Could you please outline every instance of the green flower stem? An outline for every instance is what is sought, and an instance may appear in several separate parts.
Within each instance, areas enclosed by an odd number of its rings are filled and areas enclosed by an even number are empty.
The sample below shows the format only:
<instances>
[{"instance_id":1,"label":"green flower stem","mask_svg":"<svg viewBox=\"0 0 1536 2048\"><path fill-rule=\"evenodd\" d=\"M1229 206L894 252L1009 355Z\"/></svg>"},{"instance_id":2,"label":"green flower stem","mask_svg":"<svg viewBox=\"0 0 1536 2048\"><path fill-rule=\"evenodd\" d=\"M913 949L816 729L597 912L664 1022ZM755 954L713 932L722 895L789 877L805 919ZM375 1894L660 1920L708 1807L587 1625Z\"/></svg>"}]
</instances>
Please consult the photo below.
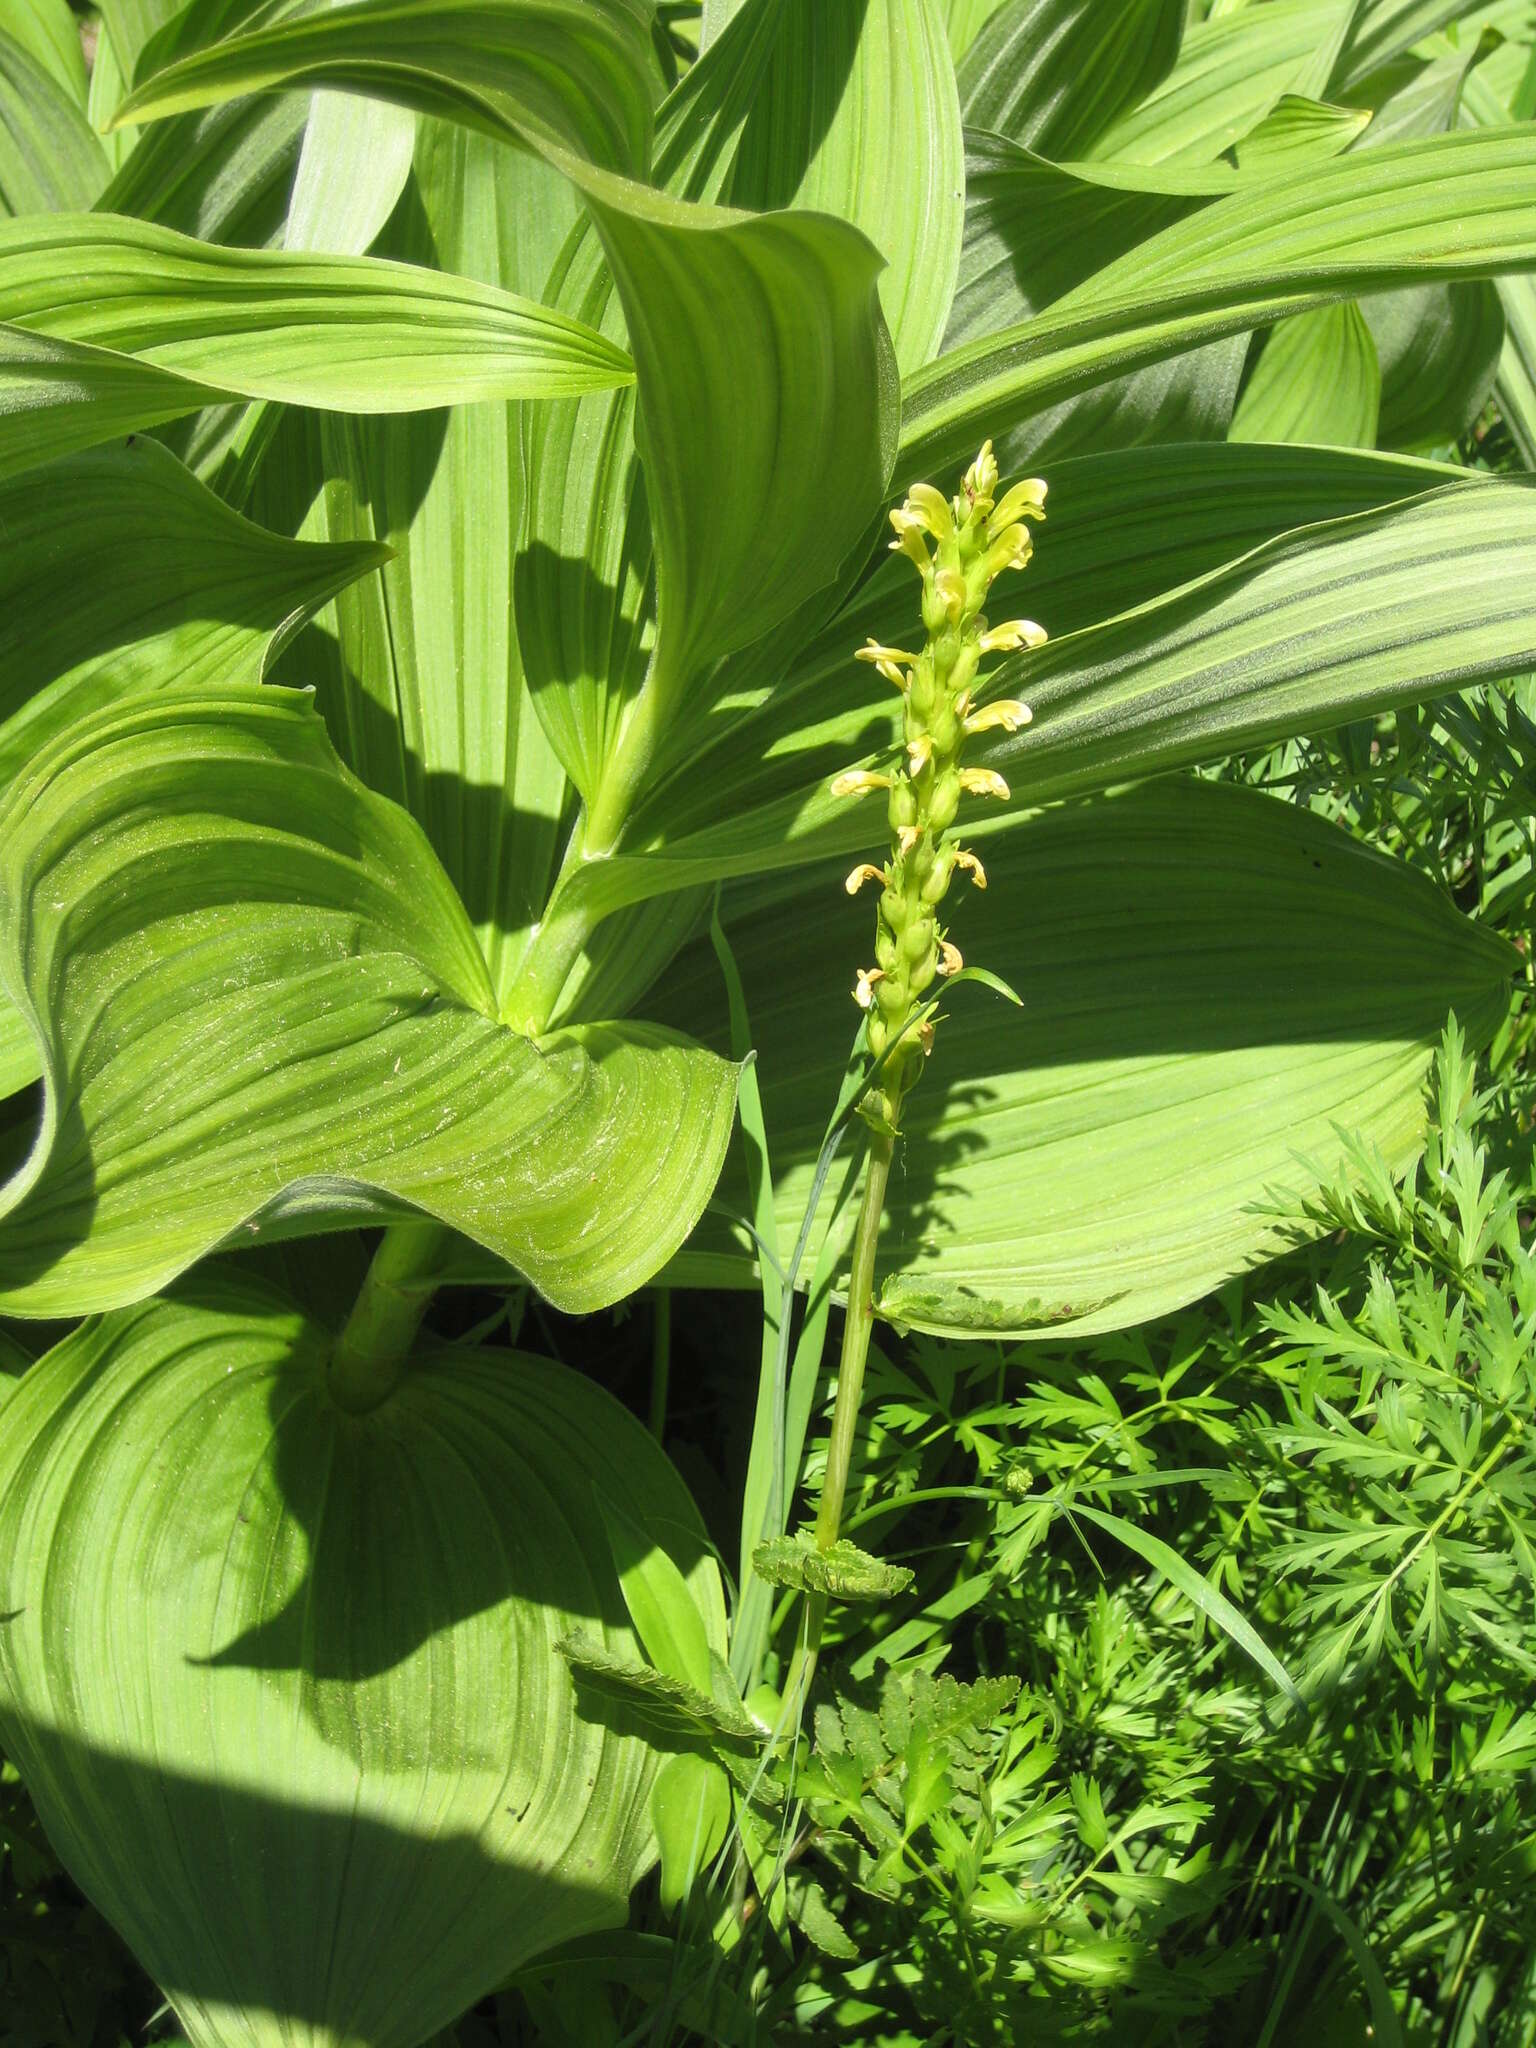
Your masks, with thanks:
<instances>
[{"instance_id":1,"label":"green flower stem","mask_svg":"<svg viewBox=\"0 0 1536 2048\"><path fill-rule=\"evenodd\" d=\"M364 1414L383 1404L402 1378L416 1334L435 1289L452 1232L438 1224L402 1224L387 1227L351 1312L333 1350L327 1370L327 1389L334 1404L352 1414Z\"/></svg>"},{"instance_id":2,"label":"green flower stem","mask_svg":"<svg viewBox=\"0 0 1536 2048\"><path fill-rule=\"evenodd\" d=\"M838 1539L858 1418L868 1349L874 1322L874 1272L877 1241L894 1150L894 1131L887 1129L873 1131L864 1191L853 1247L839 1366L838 1385L825 1474L815 1528L816 1545L826 1552Z\"/></svg>"}]
</instances>

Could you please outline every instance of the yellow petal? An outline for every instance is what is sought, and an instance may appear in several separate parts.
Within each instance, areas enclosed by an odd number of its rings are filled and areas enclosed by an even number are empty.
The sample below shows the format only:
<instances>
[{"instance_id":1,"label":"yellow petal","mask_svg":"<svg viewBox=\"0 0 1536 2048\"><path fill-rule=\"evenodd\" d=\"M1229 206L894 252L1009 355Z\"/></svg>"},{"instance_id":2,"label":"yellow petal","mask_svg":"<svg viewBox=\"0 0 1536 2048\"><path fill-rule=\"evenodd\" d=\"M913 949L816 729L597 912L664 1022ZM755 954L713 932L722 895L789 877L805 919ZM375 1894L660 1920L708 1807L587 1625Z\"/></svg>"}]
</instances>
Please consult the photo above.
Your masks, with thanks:
<instances>
[{"instance_id":1,"label":"yellow petal","mask_svg":"<svg viewBox=\"0 0 1536 2048\"><path fill-rule=\"evenodd\" d=\"M1021 518L1045 519L1044 501L1047 494L1047 486L1043 479L1033 478L1021 481L1012 486L996 506L988 522L989 537L994 538L1002 528Z\"/></svg>"},{"instance_id":2,"label":"yellow petal","mask_svg":"<svg viewBox=\"0 0 1536 2048\"><path fill-rule=\"evenodd\" d=\"M941 940L938 973L949 976L959 972L963 967L963 958L958 948L949 939Z\"/></svg>"},{"instance_id":3,"label":"yellow petal","mask_svg":"<svg viewBox=\"0 0 1536 2048\"><path fill-rule=\"evenodd\" d=\"M952 537L954 530L953 512L948 500L931 484L919 483L913 485L908 492L905 509L919 520L935 538L941 541Z\"/></svg>"},{"instance_id":4,"label":"yellow petal","mask_svg":"<svg viewBox=\"0 0 1536 2048\"><path fill-rule=\"evenodd\" d=\"M964 720L964 729L969 735L1000 727L1011 734L1032 721L1032 712L1028 706L1016 700L998 700L968 715Z\"/></svg>"},{"instance_id":5,"label":"yellow petal","mask_svg":"<svg viewBox=\"0 0 1536 2048\"><path fill-rule=\"evenodd\" d=\"M957 850L954 857L956 866L967 870L970 874L975 887L985 890L987 886L987 878L983 865L975 855L965 850Z\"/></svg>"},{"instance_id":6,"label":"yellow petal","mask_svg":"<svg viewBox=\"0 0 1536 2048\"><path fill-rule=\"evenodd\" d=\"M830 793L836 797L854 797L866 795L889 789L891 780L888 775L856 768L843 771L830 782Z\"/></svg>"},{"instance_id":7,"label":"yellow petal","mask_svg":"<svg viewBox=\"0 0 1536 2048\"><path fill-rule=\"evenodd\" d=\"M856 895L864 883L872 879L883 883L885 878L882 869L870 863L863 863L850 872L845 881L846 892L851 896Z\"/></svg>"},{"instance_id":8,"label":"yellow petal","mask_svg":"<svg viewBox=\"0 0 1536 2048\"><path fill-rule=\"evenodd\" d=\"M962 769L960 778L962 787L967 793L1006 800L1010 794L1009 787L1002 775L993 769L973 767Z\"/></svg>"}]
</instances>

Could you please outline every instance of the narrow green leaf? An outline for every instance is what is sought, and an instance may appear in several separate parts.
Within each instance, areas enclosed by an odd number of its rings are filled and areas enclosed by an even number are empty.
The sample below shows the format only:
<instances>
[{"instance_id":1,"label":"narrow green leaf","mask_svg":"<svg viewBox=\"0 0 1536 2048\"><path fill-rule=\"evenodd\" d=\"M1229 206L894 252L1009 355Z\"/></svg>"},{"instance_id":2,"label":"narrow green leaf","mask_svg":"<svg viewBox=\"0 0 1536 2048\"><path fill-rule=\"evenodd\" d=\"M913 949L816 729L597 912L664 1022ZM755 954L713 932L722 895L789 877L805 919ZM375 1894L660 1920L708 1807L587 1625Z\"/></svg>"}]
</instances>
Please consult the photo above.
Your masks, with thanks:
<instances>
[{"instance_id":1,"label":"narrow green leaf","mask_svg":"<svg viewBox=\"0 0 1536 2048\"><path fill-rule=\"evenodd\" d=\"M1287 1239L1256 1206L1272 1186L1297 1182L1299 1153L1337 1163L1336 1121L1365 1130L1393 1162L1403 1163L1424 1129L1423 1083L1449 1009L1484 1043L1506 1011L1512 954L1457 914L1438 890L1307 814L1235 786L1170 781L1010 823L982 842L990 885L985 896L956 903L951 936L1022 992L1023 1011L993 1001L956 1002L942 1025L932 1070L907 1106L901 1172L892 1176L878 1269L882 1311L917 1328L1041 1335L1122 1327L1174 1309L1279 1248ZM781 883L744 898L730 926L754 1018L766 1117L774 1136L781 1232L804 1208L820 1134L817 1111L838 1085L834 1044L861 938L858 912L836 913L837 873L818 868L791 895ZM713 959L699 942L680 954L650 997L654 1012L721 1036ZM671 1271L678 1283L747 1284L750 1265L711 1216Z\"/></svg>"},{"instance_id":2,"label":"narrow green leaf","mask_svg":"<svg viewBox=\"0 0 1536 2048\"><path fill-rule=\"evenodd\" d=\"M1068 1511L1104 1529L1154 1568L1253 1661L1294 1706L1304 1707L1302 1696L1282 1664L1241 1612L1180 1554L1154 1534L1118 1516L1073 1500Z\"/></svg>"},{"instance_id":3,"label":"narrow green leaf","mask_svg":"<svg viewBox=\"0 0 1536 2048\"><path fill-rule=\"evenodd\" d=\"M1185 19L1185 0L1008 0L992 12L969 44L960 71L961 110L967 126L1009 138L1050 158L1082 157L1119 115L1138 104L1162 82L1178 55Z\"/></svg>"},{"instance_id":4,"label":"narrow green leaf","mask_svg":"<svg viewBox=\"0 0 1536 2048\"><path fill-rule=\"evenodd\" d=\"M699 1613L683 1575L650 1533L621 1510L598 1497L597 1506L626 1608L648 1660L665 1676L687 1682L707 1694L711 1687L710 1643L704 1616Z\"/></svg>"},{"instance_id":5,"label":"narrow green leaf","mask_svg":"<svg viewBox=\"0 0 1536 2048\"><path fill-rule=\"evenodd\" d=\"M1182 220L1105 268L1043 315L949 353L905 383L900 479L943 473L964 461L985 433L999 433L1069 395L1211 339L1365 292L1502 273L1536 265L1536 218L1525 196L1536 167L1536 132L1510 131L1442 136L1333 160L1259 182Z\"/></svg>"},{"instance_id":6,"label":"narrow green leaf","mask_svg":"<svg viewBox=\"0 0 1536 2048\"><path fill-rule=\"evenodd\" d=\"M734 1068L684 1041L640 1026L589 1026L535 1043L499 1025L484 963L464 911L416 825L340 767L307 700L284 691L227 689L130 700L82 720L35 756L0 806L0 978L31 1022L43 1055L48 1100L33 1152L0 1196L9 1213L0 1247L0 1300L19 1314L76 1314L141 1297L259 1218L409 1203L509 1259L562 1308L593 1309L640 1286L682 1240L712 1191L733 1123Z\"/></svg>"},{"instance_id":7,"label":"narrow green leaf","mask_svg":"<svg viewBox=\"0 0 1536 2048\"><path fill-rule=\"evenodd\" d=\"M650 1813L660 1855L660 1899L664 1911L675 1912L685 1903L699 1876L724 1840L731 1820L730 1783L724 1769L706 1756L683 1752L664 1759L651 1794Z\"/></svg>"},{"instance_id":8,"label":"narrow green leaf","mask_svg":"<svg viewBox=\"0 0 1536 2048\"><path fill-rule=\"evenodd\" d=\"M592 162L621 170L644 171L649 155L655 78L645 0L348 0L348 4L246 30L166 64L154 60L118 113L121 120L145 121L252 92L304 86L326 86L366 93L468 126L498 141L527 145L535 137L567 144Z\"/></svg>"},{"instance_id":9,"label":"narrow green leaf","mask_svg":"<svg viewBox=\"0 0 1536 2048\"><path fill-rule=\"evenodd\" d=\"M591 1506L594 1490L668 1550L723 1641L720 1585L687 1490L640 1426L592 1381L540 1359L426 1342L381 1409L343 1416L324 1392L331 1337L273 1292L207 1272L176 1301L154 1302L87 1326L28 1372L7 1402L0 1485L0 1614L0 1733L63 1860L167 1993L194 2048L366 2039L380 2048L413 2048L552 1942L623 1923L630 1887L654 1860L648 1805L658 1763L647 1745L582 1719L556 1644L572 1628L621 1661L638 1651Z\"/></svg>"},{"instance_id":10,"label":"narrow green leaf","mask_svg":"<svg viewBox=\"0 0 1536 2048\"><path fill-rule=\"evenodd\" d=\"M1233 417L1228 437L1237 441L1309 443L1369 448L1375 446L1381 398L1382 375L1373 336L1358 305L1348 301L1280 321L1269 335Z\"/></svg>"},{"instance_id":11,"label":"narrow green leaf","mask_svg":"<svg viewBox=\"0 0 1536 2048\"><path fill-rule=\"evenodd\" d=\"M36 56L0 28L0 216L91 207L108 179L108 161L77 102Z\"/></svg>"}]
</instances>

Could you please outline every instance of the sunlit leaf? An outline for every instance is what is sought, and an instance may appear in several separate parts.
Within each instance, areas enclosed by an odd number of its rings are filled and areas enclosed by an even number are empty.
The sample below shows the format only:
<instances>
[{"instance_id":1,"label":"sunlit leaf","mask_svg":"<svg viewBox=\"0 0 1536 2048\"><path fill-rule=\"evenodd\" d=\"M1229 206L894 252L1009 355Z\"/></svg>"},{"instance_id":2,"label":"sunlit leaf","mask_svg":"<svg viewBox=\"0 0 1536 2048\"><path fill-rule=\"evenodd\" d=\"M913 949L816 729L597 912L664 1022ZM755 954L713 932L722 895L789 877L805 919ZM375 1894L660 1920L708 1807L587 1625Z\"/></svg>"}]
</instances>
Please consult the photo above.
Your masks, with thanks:
<instances>
[{"instance_id":1,"label":"sunlit leaf","mask_svg":"<svg viewBox=\"0 0 1536 2048\"><path fill-rule=\"evenodd\" d=\"M964 953L998 972L1023 995L1022 1011L980 992L957 991L945 1004L931 1068L906 1105L900 1170L892 1175L878 1268L881 1309L898 1322L931 1329L1044 1336L1132 1325L1192 1300L1286 1241L1260 1206L1269 1187L1306 1177L1297 1155L1338 1163L1337 1121L1369 1133L1387 1157L1402 1162L1423 1131L1425 1075L1449 1008L1483 1042L1507 1010L1512 953L1459 915L1433 886L1305 813L1242 789L1175 781L1042 815L980 840L990 887L956 906L951 932ZM798 886L746 897L731 927L752 1016L767 1127L773 1135L780 1234L796 1227L840 1067L837 1052L854 968L869 950L868 913L847 906L835 874L820 868ZM707 945L682 953L647 1000L650 1011L720 1035L718 973ZM749 1261L711 1216L672 1272L702 1285L745 1280Z\"/></svg>"},{"instance_id":2,"label":"sunlit leaf","mask_svg":"<svg viewBox=\"0 0 1536 2048\"><path fill-rule=\"evenodd\" d=\"M1055 159L1083 156L1114 119L1153 91L1173 65L1184 32L1185 0L1007 0L991 12L967 47L960 75L962 113L969 127L1006 137Z\"/></svg>"},{"instance_id":3,"label":"sunlit leaf","mask_svg":"<svg viewBox=\"0 0 1536 2048\"><path fill-rule=\"evenodd\" d=\"M266 1211L296 1215L409 1203L510 1259L563 1308L595 1308L640 1286L680 1242L710 1195L732 1126L735 1069L687 1042L640 1026L594 1026L536 1043L499 1025L486 969L463 909L415 823L341 769L307 700L282 691L226 689L129 700L78 722L34 757L0 806L0 977L34 1028L48 1092L35 1148L0 1198L9 1213L0 1247L0 1301L26 1315L77 1313L141 1298Z\"/></svg>"},{"instance_id":4,"label":"sunlit leaf","mask_svg":"<svg viewBox=\"0 0 1536 2048\"><path fill-rule=\"evenodd\" d=\"M1229 437L1241 441L1306 443L1364 447L1375 446L1383 378L1374 339L1357 304L1348 301L1280 321L1269 336L1232 419Z\"/></svg>"}]
</instances>

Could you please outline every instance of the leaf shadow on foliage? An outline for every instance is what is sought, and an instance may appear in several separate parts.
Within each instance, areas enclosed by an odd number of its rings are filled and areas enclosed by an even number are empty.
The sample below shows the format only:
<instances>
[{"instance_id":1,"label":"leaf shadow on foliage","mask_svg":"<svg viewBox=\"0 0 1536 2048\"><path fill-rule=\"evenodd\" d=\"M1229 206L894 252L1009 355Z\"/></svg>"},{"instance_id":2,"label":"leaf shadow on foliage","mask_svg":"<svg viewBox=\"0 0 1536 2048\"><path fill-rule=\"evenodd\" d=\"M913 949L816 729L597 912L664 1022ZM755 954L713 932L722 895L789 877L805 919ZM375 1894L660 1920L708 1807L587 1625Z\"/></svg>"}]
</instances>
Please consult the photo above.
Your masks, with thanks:
<instances>
[{"instance_id":1,"label":"leaf shadow on foliage","mask_svg":"<svg viewBox=\"0 0 1536 2048\"><path fill-rule=\"evenodd\" d=\"M328 2033L349 2003L388 2023L371 1984L378 1970L365 1944L352 1943L352 1981L327 1984L324 1970L275 1970L275 1959L310 1954L318 1930L334 1922L352 1873L408 1875L413 1945L424 1955L462 1956L470 1993L485 1973L484 1953L463 1954L464 1902L508 1887L508 1963L522 1954L531 1873L493 1855L474 1834L407 1830L367 1814L318 1807L297 1796L214 1783L101 1748L10 1714L3 1733L52 1840L59 1840L58 1809L112 1816L112 1826L90 1831L86 1856L72 1855L71 1867L86 1894L108 1917L172 1999L182 2006L225 2006ZM541 1871L535 1881L551 1925L613 1926L618 1916L614 1894ZM178 1912L197 1911L184 1868L155 1877L150 1844L196 1843L205 1885L220 1904L197 1912L197 1926L177 1924Z\"/></svg>"},{"instance_id":2,"label":"leaf shadow on foliage","mask_svg":"<svg viewBox=\"0 0 1536 2048\"><path fill-rule=\"evenodd\" d=\"M611 1630L626 1630L629 1620L600 1529L577 1530L569 1497L546 1490L539 1463L581 1458L580 1415L567 1408L543 1428L538 1363L509 1352L494 1356L505 1385L489 1400L486 1381L455 1387L453 1348L440 1345L416 1363L383 1407L364 1417L340 1417L322 1388L323 1346L299 1352L268 1392L271 1432L266 1468L282 1500L285 1520L303 1531L305 1569L281 1607L205 1656L187 1658L212 1672L234 1668L306 1674L306 1703L324 1733L338 1713L345 1723L351 1690L389 1673L457 1624L513 1599ZM453 1536L454 1499L470 1507L449 1570L404 1573L397 1560L422 1549L425 1531L447 1519L436 1541ZM697 1564L704 1538L690 1529L668 1526L668 1552L685 1574ZM613 1475L588 1449L585 1469L607 1486ZM231 1541L245 1512L230 1501Z\"/></svg>"}]
</instances>

